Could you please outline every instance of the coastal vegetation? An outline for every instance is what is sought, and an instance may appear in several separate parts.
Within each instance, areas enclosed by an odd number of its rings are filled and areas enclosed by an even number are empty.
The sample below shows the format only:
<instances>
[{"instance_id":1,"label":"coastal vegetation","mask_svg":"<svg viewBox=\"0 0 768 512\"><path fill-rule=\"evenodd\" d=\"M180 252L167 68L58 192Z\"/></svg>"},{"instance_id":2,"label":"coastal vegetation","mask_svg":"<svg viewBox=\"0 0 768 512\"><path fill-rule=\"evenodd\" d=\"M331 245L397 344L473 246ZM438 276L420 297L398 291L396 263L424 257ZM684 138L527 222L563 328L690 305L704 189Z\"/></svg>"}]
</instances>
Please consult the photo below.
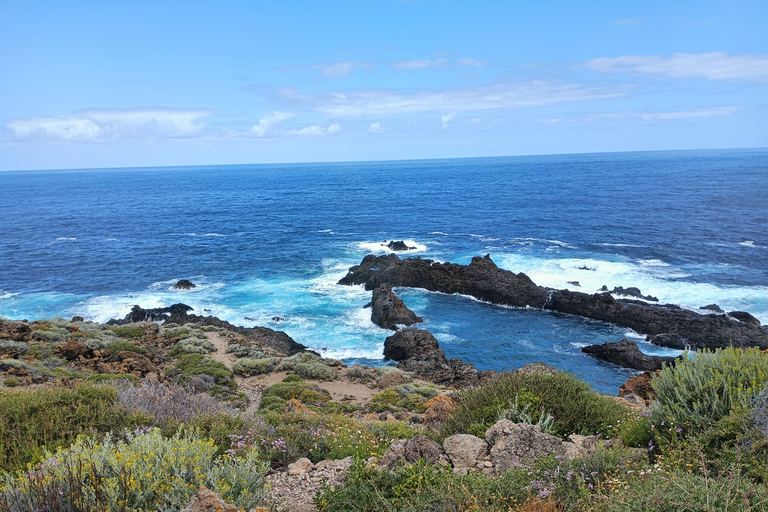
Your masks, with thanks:
<instances>
[{"instance_id":1,"label":"coastal vegetation","mask_svg":"<svg viewBox=\"0 0 768 512\"><path fill-rule=\"evenodd\" d=\"M279 492L286 481L297 489L316 481L306 498L312 509L323 511L440 511L683 511L768 510L768 354L757 349L728 348L692 353L656 372L646 373L651 391L647 396L610 397L598 394L576 376L544 366L503 373L462 389L436 385L400 368L349 366L305 351L289 356L226 326L140 323L117 326L56 319L33 322L0 321L0 511L183 510L202 485L241 509L292 510L291 497ZM556 450L529 458L500 459L498 435L512 424ZM463 465L448 447L452 441L485 446L471 464ZM323 486L321 476L300 480L308 472L319 475L328 460L344 462L341 480ZM305 474L294 467L306 460ZM252 382L260 382L257 396Z\"/></svg>"}]
</instances>

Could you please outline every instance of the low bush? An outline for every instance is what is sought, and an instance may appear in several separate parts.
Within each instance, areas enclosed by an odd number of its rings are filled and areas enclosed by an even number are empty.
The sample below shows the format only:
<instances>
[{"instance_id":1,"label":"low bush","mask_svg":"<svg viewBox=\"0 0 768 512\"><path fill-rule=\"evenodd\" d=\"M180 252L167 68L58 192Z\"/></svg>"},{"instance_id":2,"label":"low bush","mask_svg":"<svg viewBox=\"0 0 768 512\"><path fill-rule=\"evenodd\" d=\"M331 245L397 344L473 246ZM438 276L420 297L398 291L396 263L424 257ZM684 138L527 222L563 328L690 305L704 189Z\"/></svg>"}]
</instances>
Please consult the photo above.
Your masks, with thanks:
<instances>
[{"instance_id":1,"label":"low bush","mask_svg":"<svg viewBox=\"0 0 768 512\"><path fill-rule=\"evenodd\" d=\"M146 330L143 325L137 325L130 325L115 327L111 327L110 329L114 334L116 336L121 338L138 339L143 338L146 334Z\"/></svg>"},{"instance_id":2,"label":"low bush","mask_svg":"<svg viewBox=\"0 0 768 512\"><path fill-rule=\"evenodd\" d=\"M277 364L278 360L275 358L266 357L258 359L255 359L248 357L240 358L232 364L232 371L238 375L249 376L265 374L272 372Z\"/></svg>"},{"instance_id":3,"label":"low bush","mask_svg":"<svg viewBox=\"0 0 768 512\"><path fill-rule=\"evenodd\" d=\"M371 457L381 457L390 446L391 438L365 428L355 420L341 417L331 420L322 421L313 431L314 442L310 450L310 458L315 462L325 459L340 459L350 456L359 457L366 460Z\"/></svg>"},{"instance_id":4,"label":"low bush","mask_svg":"<svg viewBox=\"0 0 768 512\"><path fill-rule=\"evenodd\" d=\"M146 348L138 346L131 342L127 341L116 341L111 343L106 347L109 352L113 354L118 354L123 351L127 351L142 354L147 354L148 352Z\"/></svg>"},{"instance_id":5,"label":"low bush","mask_svg":"<svg viewBox=\"0 0 768 512\"><path fill-rule=\"evenodd\" d=\"M200 486L205 486L221 494L224 500L246 509L265 504L264 479L268 466L259 460L257 452L248 453L241 457L225 456L218 459L213 441L200 439L197 434L177 435L169 439L164 438L158 430L149 430L126 436L126 441L118 441L109 436L99 441L80 437L73 446L47 454L46 461L30 473L7 474L0 485L0 509L16 512L32 510L98 510L106 512L132 510L179 510L187 505Z\"/></svg>"},{"instance_id":6,"label":"low bush","mask_svg":"<svg viewBox=\"0 0 768 512\"><path fill-rule=\"evenodd\" d=\"M179 356L176 366L179 372L179 378L180 382L184 383L188 382L191 378L197 375L208 375L214 378L217 384L221 386L231 387L235 387L234 377L233 373L221 362L215 360L208 355L200 354L186 354Z\"/></svg>"},{"instance_id":7,"label":"low bush","mask_svg":"<svg viewBox=\"0 0 768 512\"><path fill-rule=\"evenodd\" d=\"M516 401L520 407L528 406L532 422L538 422L543 410L554 417L551 430L553 434L564 437L572 433L588 435L599 434L607 435L615 424L627 414L626 409L610 398L596 394L588 384L567 373L559 372L553 374L516 372L501 375L496 381L482 386L461 391L455 398L457 406L452 417L443 423L436 437L440 440L456 433L469 433L482 438L486 430L498 420L501 413Z\"/></svg>"},{"instance_id":8,"label":"low bush","mask_svg":"<svg viewBox=\"0 0 768 512\"><path fill-rule=\"evenodd\" d=\"M336 376L335 372L331 366L339 366L341 362L330 359L324 359L316 355L309 352L302 352L283 359L277 367L277 371L294 371L302 377L315 380L331 380Z\"/></svg>"},{"instance_id":9,"label":"low bush","mask_svg":"<svg viewBox=\"0 0 768 512\"><path fill-rule=\"evenodd\" d=\"M209 354L216 351L216 347L212 342L205 338L197 337L189 337L179 340L170 352L170 355L177 356L180 354Z\"/></svg>"},{"instance_id":10,"label":"low bush","mask_svg":"<svg viewBox=\"0 0 768 512\"><path fill-rule=\"evenodd\" d=\"M327 402L332 398L326 390L302 381L298 382L283 382L275 384L264 389L262 396L262 404L260 404L260 410L265 399L272 397L276 397L282 400L296 399L307 405L316 405L320 406Z\"/></svg>"},{"instance_id":11,"label":"low bush","mask_svg":"<svg viewBox=\"0 0 768 512\"><path fill-rule=\"evenodd\" d=\"M98 373L90 375L86 378L87 382L95 384L111 384L118 387L129 384L138 384L139 378L132 374L106 374Z\"/></svg>"},{"instance_id":12,"label":"low bush","mask_svg":"<svg viewBox=\"0 0 768 512\"><path fill-rule=\"evenodd\" d=\"M621 420L619 420L613 429L613 436L621 439L624 446L646 448L652 440L651 422L647 415L633 413Z\"/></svg>"},{"instance_id":13,"label":"low bush","mask_svg":"<svg viewBox=\"0 0 768 512\"><path fill-rule=\"evenodd\" d=\"M206 394L197 394L186 388L181 386L144 380L139 386L123 386L118 393L118 402L130 411L139 411L149 415L152 419L151 425L162 425L169 421L180 423L190 422L199 415L208 415L222 413L234 415L235 411L224 406L221 402Z\"/></svg>"},{"instance_id":14,"label":"low bush","mask_svg":"<svg viewBox=\"0 0 768 512\"><path fill-rule=\"evenodd\" d=\"M72 442L78 434L93 432L108 432L136 424L138 420L117 402L117 389L111 387L82 383L71 387L57 387L5 390L0 395L0 469L13 470L39 459L46 449L52 450Z\"/></svg>"}]
</instances>

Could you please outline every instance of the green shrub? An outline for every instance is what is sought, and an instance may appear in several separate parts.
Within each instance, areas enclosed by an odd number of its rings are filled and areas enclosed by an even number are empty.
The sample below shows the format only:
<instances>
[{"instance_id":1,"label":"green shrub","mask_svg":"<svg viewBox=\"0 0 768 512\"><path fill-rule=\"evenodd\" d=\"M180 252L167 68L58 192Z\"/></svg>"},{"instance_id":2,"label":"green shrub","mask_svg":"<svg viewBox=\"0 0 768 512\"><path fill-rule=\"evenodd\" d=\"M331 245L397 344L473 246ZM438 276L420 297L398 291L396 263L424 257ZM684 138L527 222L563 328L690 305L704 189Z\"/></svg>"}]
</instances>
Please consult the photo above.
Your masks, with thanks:
<instances>
[{"instance_id":1,"label":"green shrub","mask_svg":"<svg viewBox=\"0 0 768 512\"><path fill-rule=\"evenodd\" d=\"M409 439L413 437L424 433L423 429L416 429L407 423L399 421L383 421L385 422L376 421L365 425L365 428L382 437L389 439Z\"/></svg>"},{"instance_id":2,"label":"green shrub","mask_svg":"<svg viewBox=\"0 0 768 512\"><path fill-rule=\"evenodd\" d=\"M768 354L754 348L748 349L727 348L710 351L697 352L690 357L685 357L673 366L665 368L658 377L653 380L652 385L658 396L652 407L654 423L667 429L682 427L687 434L699 431L729 414L736 407L750 407L750 401L768 384Z\"/></svg>"},{"instance_id":3,"label":"green shrub","mask_svg":"<svg viewBox=\"0 0 768 512\"><path fill-rule=\"evenodd\" d=\"M110 387L81 383L73 387L25 388L3 391L0 396L0 469L13 470L39 459L45 449L51 450L72 442L78 434L90 432L108 432L132 425L133 420L126 410L117 403L117 389Z\"/></svg>"},{"instance_id":4,"label":"green shrub","mask_svg":"<svg viewBox=\"0 0 768 512\"><path fill-rule=\"evenodd\" d=\"M331 380L335 377L335 373L331 367L341 365L339 361L322 358L309 352L302 352L283 359L277 367L277 371L294 371L302 377L317 380Z\"/></svg>"},{"instance_id":5,"label":"green shrub","mask_svg":"<svg viewBox=\"0 0 768 512\"><path fill-rule=\"evenodd\" d=\"M180 372L179 380L183 383L188 382L193 376L205 374L213 377L218 385L229 387L235 387L234 374L221 362L215 360L208 355L200 354L186 354L179 356L176 367Z\"/></svg>"},{"instance_id":6,"label":"green shrub","mask_svg":"<svg viewBox=\"0 0 768 512\"><path fill-rule=\"evenodd\" d=\"M396 406L401 397L394 389L390 388L377 394L372 397L371 402L374 405L380 405Z\"/></svg>"},{"instance_id":7,"label":"green shrub","mask_svg":"<svg viewBox=\"0 0 768 512\"><path fill-rule=\"evenodd\" d=\"M248 377L249 376L265 374L272 372L277 364L277 359L273 358L267 358L255 359L248 357L247 357L236 360L232 365L232 371L236 374Z\"/></svg>"},{"instance_id":8,"label":"green shrub","mask_svg":"<svg viewBox=\"0 0 768 512\"><path fill-rule=\"evenodd\" d=\"M406 398L412 394L419 394L427 400L436 396L438 393L434 387L430 385L421 386L416 384L403 384L395 387L395 390L401 397Z\"/></svg>"},{"instance_id":9,"label":"green shrub","mask_svg":"<svg viewBox=\"0 0 768 512\"><path fill-rule=\"evenodd\" d=\"M20 382L19 379L13 376L10 376L5 378L3 382L5 386L10 388L19 386Z\"/></svg>"},{"instance_id":10,"label":"green shrub","mask_svg":"<svg viewBox=\"0 0 768 512\"><path fill-rule=\"evenodd\" d=\"M278 396L273 395L271 396L263 396L259 404L259 411L266 412L270 412L281 413L284 411L287 400L283 399Z\"/></svg>"},{"instance_id":11,"label":"green shrub","mask_svg":"<svg viewBox=\"0 0 768 512\"><path fill-rule=\"evenodd\" d=\"M482 386L461 391L456 397L457 407L452 418L444 422L437 437L441 440L456 433L467 433L482 437L487 429L498 421L501 412L517 400L519 405L530 404L530 414L532 422L538 422L542 411L553 416L552 433L564 437L572 433L588 435L599 434L607 435L615 423L627 414L626 409L610 398L596 394L588 384L567 373L559 372L553 374L516 372L501 375L496 381Z\"/></svg>"},{"instance_id":12,"label":"green shrub","mask_svg":"<svg viewBox=\"0 0 768 512\"><path fill-rule=\"evenodd\" d=\"M87 382L95 384L112 384L118 386L122 384L137 384L139 379L134 374L104 374L98 373L90 375L86 379Z\"/></svg>"},{"instance_id":13,"label":"green shrub","mask_svg":"<svg viewBox=\"0 0 768 512\"><path fill-rule=\"evenodd\" d=\"M307 405L321 405L328 401L332 398L329 393L323 389L305 382L281 382L268 387L263 391L262 398L262 402L269 397L278 397L284 400L296 399Z\"/></svg>"},{"instance_id":14,"label":"green shrub","mask_svg":"<svg viewBox=\"0 0 768 512\"><path fill-rule=\"evenodd\" d=\"M142 354L147 354L148 352L146 348L138 346L131 342L125 341L116 341L111 343L106 347L109 352L113 354L118 354L123 351L127 351Z\"/></svg>"},{"instance_id":15,"label":"green shrub","mask_svg":"<svg viewBox=\"0 0 768 512\"><path fill-rule=\"evenodd\" d=\"M39 478L22 473L4 476L0 505L9 511L48 510L53 496L57 510L99 510L111 512L130 510L179 510L187 505L201 485L221 494L224 500L246 509L264 504L264 477L269 467L259 460L257 452L251 452L242 457L216 457L216 449L212 440L201 440L197 434L177 435L169 439L164 438L158 430L126 436L126 441L117 441L109 436L98 442L80 437L72 447L46 455L49 462L39 466L35 471Z\"/></svg>"},{"instance_id":16,"label":"green shrub","mask_svg":"<svg viewBox=\"0 0 768 512\"><path fill-rule=\"evenodd\" d=\"M144 337L146 333L143 329L137 326L123 326L119 327L111 327L110 329L114 334L116 336L122 338L136 339L140 339Z\"/></svg>"},{"instance_id":17,"label":"green shrub","mask_svg":"<svg viewBox=\"0 0 768 512\"><path fill-rule=\"evenodd\" d=\"M369 368L358 365L354 365L346 369L345 373L347 378L358 381L365 382L373 381L375 378L375 372Z\"/></svg>"},{"instance_id":18,"label":"green shrub","mask_svg":"<svg viewBox=\"0 0 768 512\"><path fill-rule=\"evenodd\" d=\"M310 453L310 458L315 461L326 459L338 460L350 456L359 457L363 459L382 456L390 446L391 439L373 431L365 428L355 420L341 417L324 420L316 427L313 433L315 438Z\"/></svg>"},{"instance_id":19,"label":"green shrub","mask_svg":"<svg viewBox=\"0 0 768 512\"><path fill-rule=\"evenodd\" d=\"M182 339L176 343L175 347L170 351L170 355L175 356L182 354L208 354L216 351L216 347L212 342L205 338L195 337L188 337Z\"/></svg>"},{"instance_id":20,"label":"green shrub","mask_svg":"<svg viewBox=\"0 0 768 512\"><path fill-rule=\"evenodd\" d=\"M303 382L303 380L297 375L293 374L289 374L284 377L283 382Z\"/></svg>"},{"instance_id":21,"label":"green shrub","mask_svg":"<svg viewBox=\"0 0 768 512\"><path fill-rule=\"evenodd\" d=\"M652 438L651 422L648 417L637 414L631 414L622 420L619 420L614 427L614 437L620 438L624 446L631 447L647 448Z\"/></svg>"}]
</instances>

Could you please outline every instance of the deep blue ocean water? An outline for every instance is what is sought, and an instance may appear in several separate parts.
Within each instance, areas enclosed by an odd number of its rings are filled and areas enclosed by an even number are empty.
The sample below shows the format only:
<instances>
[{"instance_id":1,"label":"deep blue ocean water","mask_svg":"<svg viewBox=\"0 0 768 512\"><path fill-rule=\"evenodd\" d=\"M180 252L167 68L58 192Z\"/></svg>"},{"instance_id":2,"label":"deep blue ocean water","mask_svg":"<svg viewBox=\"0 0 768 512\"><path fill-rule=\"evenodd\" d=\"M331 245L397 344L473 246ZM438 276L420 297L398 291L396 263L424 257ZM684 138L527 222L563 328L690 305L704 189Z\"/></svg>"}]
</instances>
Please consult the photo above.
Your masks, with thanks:
<instances>
[{"instance_id":1,"label":"deep blue ocean water","mask_svg":"<svg viewBox=\"0 0 768 512\"><path fill-rule=\"evenodd\" d=\"M373 325L364 306L371 296L361 288L334 284L368 253L383 253L382 241L405 240L419 248L412 255L467 264L473 256L489 253L500 267L528 274L538 285L592 292L603 286L634 286L662 300L694 309L715 302L727 310L746 310L768 323L768 150L718 150L355 163L213 166L125 169L0 172L0 317L36 319L77 314L98 322L125 315L133 304L154 307L180 302L240 325L262 325L285 331L293 338L329 356L381 364L383 339L391 333ZM580 354L581 345L642 336L608 324L537 310L504 308L461 297L402 288L397 291L436 336L449 357L459 357L481 369L512 369L528 362L543 361L578 374L600 390L614 394L630 372ZM192 291L173 291L172 285L183 277L199 285ZM647 353L676 353L641 343Z\"/></svg>"}]
</instances>

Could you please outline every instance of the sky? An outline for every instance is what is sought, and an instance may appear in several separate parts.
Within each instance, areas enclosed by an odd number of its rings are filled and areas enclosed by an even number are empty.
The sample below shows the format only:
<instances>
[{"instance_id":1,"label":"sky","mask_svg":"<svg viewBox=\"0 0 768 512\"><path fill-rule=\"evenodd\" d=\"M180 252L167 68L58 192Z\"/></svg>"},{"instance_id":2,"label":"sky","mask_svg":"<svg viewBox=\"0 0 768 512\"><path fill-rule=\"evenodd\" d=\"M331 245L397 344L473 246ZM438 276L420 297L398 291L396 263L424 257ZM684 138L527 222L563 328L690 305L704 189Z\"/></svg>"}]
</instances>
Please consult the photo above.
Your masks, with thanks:
<instances>
[{"instance_id":1,"label":"sky","mask_svg":"<svg viewBox=\"0 0 768 512\"><path fill-rule=\"evenodd\" d=\"M259 0L90 2L74 1L0 0L0 170L377 160L684 149L768 147L768 4L765 0L523 1L444 0L264 1Z\"/></svg>"}]
</instances>

